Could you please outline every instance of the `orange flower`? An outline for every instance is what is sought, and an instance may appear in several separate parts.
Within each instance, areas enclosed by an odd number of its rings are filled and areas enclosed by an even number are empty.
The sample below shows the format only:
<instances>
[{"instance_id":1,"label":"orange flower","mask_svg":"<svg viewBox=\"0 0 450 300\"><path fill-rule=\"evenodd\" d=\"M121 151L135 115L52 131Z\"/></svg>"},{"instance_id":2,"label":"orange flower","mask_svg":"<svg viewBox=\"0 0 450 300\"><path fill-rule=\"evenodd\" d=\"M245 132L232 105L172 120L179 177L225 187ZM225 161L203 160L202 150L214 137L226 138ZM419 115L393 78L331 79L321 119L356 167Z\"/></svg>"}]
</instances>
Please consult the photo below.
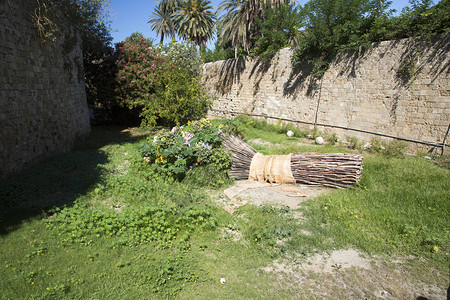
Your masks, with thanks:
<instances>
[{"instance_id":1,"label":"orange flower","mask_svg":"<svg viewBox=\"0 0 450 300\"><path fill-rule=\"evenodd\" d=\"M197 163L200 163L200 160L201 159L197 158Z\"/></svg>"}]
</instances>

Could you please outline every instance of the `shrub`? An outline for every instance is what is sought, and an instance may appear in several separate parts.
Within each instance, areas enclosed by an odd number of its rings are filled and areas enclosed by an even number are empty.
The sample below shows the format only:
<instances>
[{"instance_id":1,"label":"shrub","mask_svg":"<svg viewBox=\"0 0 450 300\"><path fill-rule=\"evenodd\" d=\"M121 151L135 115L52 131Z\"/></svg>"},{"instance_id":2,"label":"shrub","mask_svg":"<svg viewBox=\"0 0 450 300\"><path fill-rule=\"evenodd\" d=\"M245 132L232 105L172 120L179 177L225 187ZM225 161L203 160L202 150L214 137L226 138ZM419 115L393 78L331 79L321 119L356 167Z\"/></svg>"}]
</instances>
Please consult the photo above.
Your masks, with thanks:
<instances>
[{"instance_id":1,"label":"shrub","mask_svg":"<svg viewBox=\"0 0 450 300\"><path fill-rule=\"evenodd\" d=\"M407 144L403 142L396 140L391 141L388 143L384 142L379 139L371 139L371 146L370 151L376 153L380 153L388 157L390 157L399 158L404 156L406 150Z\"/></svg>"},{"instance_id":2,"label":"shrub","mask_svg":"<svg viewBox=\"0 0 450 300\"><path fill-rule=\"evenodd\" d=\"M334 133L329 137L328 138L328 142L332 145L336 144L338 142L339 138L336 133Z\"/></svg>"},{"instance_id":3,"label":"shrub","mask_svg":"<svg viewBox=\"0 0 450 300\"><path fill-rule=\"evenodd\" d=\"M301 15L300 17L298 8L288 1L287 3L282 3L278 5L266 4L261 17L257 18L255 26L261 34L255 41L253 52L264 60L271 60L275 53L284 47L291 45L298 41L299 32L298 29L302 26Z\"/></svg>"},{"instance_id":4,"label":"shrub","mask_svg":"<svg viewBox=\"0 0 450 300\"><path fill-rule=\"evenodd\" d=\"M213 172L220 177L220 182L228 173L228 168L231 163L231 155L221 147L222 140L219 135L224 125L219 125L218 128L213 127L211 123L208 119L203 119L199 121L189 122L187 126L173 127L171 131L165 130L161 130L153 139L150 143L144 144L141 148L141 152L146 162L150 164L154 171L166 177L182 180L191 172L199 174L199 172L196 168L209 166L205 170ZM215 185L215 183L206 180L199 185ZM190 181L193 176L189 175Z\"/></svg>"},{"instance_id":5,"label":"shrub","mask_svg":"<svg viewBox=\"0 0 450 300\"><path fill-rule=\"evenodd\" d=\"M119 46L118 50L117 67L118 99L121 104L130 108L143 106L150 100L150 95L158 89L160 75L168 68L164 58L155 48L150 47L144 39L136 43L126 43Z\"/></svg>"},{"instance_id":6,"label":"shrub","mask_svg":"<svg viewBox=\"0 0 450 300\"><path fill-rule=\"evenodd\" d=\"M362 143L357 137L353 136L352 137L346 136L346 139L349 144L349 146L351 149L355 149L358 150L362 149Z\"/></svg>"},{"instance_id":7,"label":"shrub","mask_svg":"<svg viewBox=\"0 0 450 300\"><path fill-rule=\"evenodd\" d=\"M386 155L389 157L393 157L398 158L403 157L406 151L407 144L403 142L397 140L393 140L387 144L385 151L385 155Z\"/></svg>"},{"instance_id":8,"label":"shrub","mask_svg":"<svg viewBox=\"0 0 450 300\"><path fill-rule=\"evenodd\" d=\"M176 66L181 69L187 72L188 76L195 77L200 76L201 72L201 67L202 61L200 56L197 50L197 46L191 42L180 43L176 42L173 42L167 45L157 47L162 54Z\"/></svg>"},{"instance_id":9,"label":"shrub","mask_svg":"<svg viewBox=\"0 0 450 300\"><path fill-rule=\"evenodd\" d=\"M223 132L223 133L237 136L242 138L242 132L241 127L243 124L237 120L235 119L223 119L217 122L216 122L215 126Z\"/></svg>"},{"instance_id":10,"label":"shrub","mask_svg":"<svg viewBox=\"0 0 450 300\"><path fill-rule=\"evenodd\" d=\"M143 117L143 125L152 127L156 122L158 116L163 124L171 125L179 125L185 123L189 120L194 120L204 116L211 103L206 93L201 87L199 79L190 77L181 68L177 68L169 72L161 74L161 84L164 88L158 89L151 97L151 101L143 108L141 116ZM155 110L159 111L159 115L155 115Z\"/></svg>"},{"instance_id":11,"label":"shrub","mask_svg":"<svg viewBox=\"0 0 450 300\"><path fill-rule=\"evenodd\" d=\"M178 125L189 120L194 120L202 117L211 103L205 92L200 85L199 79L195 75L199 72L194 68L198 63L189 61L189 55L184 61L180 58L185 54L176 43L171 44L175 50L151 47L144 38L135 43L131 42L123 44L119 48L118 58L116 62L118 70L117 79L118 83L117 88L118 100L122 105L132 109L136 108L140 110L141 123L142 127L153 127L159 122L168 125Z\"/></svg>"}]
</instances>

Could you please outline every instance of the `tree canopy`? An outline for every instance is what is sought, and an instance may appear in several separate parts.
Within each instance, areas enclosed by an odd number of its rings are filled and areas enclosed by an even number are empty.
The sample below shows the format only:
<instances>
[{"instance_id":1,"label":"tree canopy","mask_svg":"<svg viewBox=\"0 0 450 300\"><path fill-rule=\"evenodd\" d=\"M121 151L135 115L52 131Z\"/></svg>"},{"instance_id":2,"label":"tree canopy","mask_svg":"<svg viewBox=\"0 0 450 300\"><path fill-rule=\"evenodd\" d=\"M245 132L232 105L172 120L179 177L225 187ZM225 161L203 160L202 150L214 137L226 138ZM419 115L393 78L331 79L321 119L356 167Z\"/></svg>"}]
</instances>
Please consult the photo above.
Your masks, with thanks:
<instances>
[{"instance_id":1,"label":"tree canopy","mask_svg":"<svg viewBox=\"0 0 450 300\"><path fill-rule=\"evenodd\" d=\"M176 34L185 40L191 40L200 46L204 46L208 40L212 39L214 34L214 22L216 18L214 13L212 11L211 1L203 0L184 0L176 1L172 0L170 1L161 1L155 8L155 10L148 23L152 24L151 29L156 31L157 35L161 37L161 44L163 43L164 37L169 36L174 39Z\"/></svg>"}]
</instances>

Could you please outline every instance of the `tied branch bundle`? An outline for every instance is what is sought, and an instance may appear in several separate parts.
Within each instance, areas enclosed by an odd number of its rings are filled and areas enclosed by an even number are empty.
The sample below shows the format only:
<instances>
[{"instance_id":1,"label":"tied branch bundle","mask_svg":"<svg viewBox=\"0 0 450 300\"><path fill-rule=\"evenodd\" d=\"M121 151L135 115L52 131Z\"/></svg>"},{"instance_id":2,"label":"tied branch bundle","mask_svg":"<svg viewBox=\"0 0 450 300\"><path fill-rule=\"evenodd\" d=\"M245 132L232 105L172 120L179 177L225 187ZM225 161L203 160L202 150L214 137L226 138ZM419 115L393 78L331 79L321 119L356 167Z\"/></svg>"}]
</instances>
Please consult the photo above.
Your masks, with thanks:
<instances>
[{"instance_id":1,"label":"tied branch bundle","mask_svg":"<svg viewBox=\"0 0 450 300\"><path fill-rule=\"evenodd\" d=\"M361 154L345 153L291 153L290 164L288 164L288 170L273 170L267 172L267 164L263 172L267 173L264 181L275 182L271 179L274 178L273 173L279 174L280 172L291 173L296 182L300 183L338 188L345 188L350 187L356 184L360 181L362 173L362 158ZM232 164L229 176L239 179L250 179L250 171L252 163L256 154L261 155L252 147L240 139L231 135L223 136L224 141L223 143L224 147L232 152ZM271 162L273 160L268 158L267 162Z\"/></svg>"},{"instance_id":2,"label":"tied branch bundle","mask_svg":"<svg viewBox=\"0 0 450 300\"><path fill-rule=\"evenodd\" d=\"M234 178L241 179L248 179L249 175L250 167L252 160L253 156L258 152L252 147L237 137L232 135L227 135L222 137L223 139L223 146L228 150L232 151L232 165L230 171L230 176Z\"/></svg>"},{"instance_id":3,"label":"tied branch bundle","mask_svg":"<svg viewBox=\"0 0 450 300\"><path fill-rule=\"evenodd\" d=\"M362 156L358 154L344 153L327 154L315 153L293 153L291 157L291 171L296 182L314 185L318 185L337 188L343 188L350 187L360 181L362 173Z\"/></svg>"}]
</instances>

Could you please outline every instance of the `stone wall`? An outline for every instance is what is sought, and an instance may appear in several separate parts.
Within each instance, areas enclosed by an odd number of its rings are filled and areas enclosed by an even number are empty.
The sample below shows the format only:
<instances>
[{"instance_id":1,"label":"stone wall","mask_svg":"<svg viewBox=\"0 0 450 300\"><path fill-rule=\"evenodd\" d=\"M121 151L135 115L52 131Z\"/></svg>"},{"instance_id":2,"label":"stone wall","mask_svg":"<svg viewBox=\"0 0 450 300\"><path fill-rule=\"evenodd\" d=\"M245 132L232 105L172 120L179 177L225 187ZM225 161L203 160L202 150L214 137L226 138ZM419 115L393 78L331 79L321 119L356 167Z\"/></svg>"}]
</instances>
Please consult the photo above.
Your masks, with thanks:
<instances>
[{"instance_id":1,"label":"stone wall","mask_svg":"<svg viewBox=\"0 0 450 300\"><path fill-rule=\"evenodd\" d=\"M4 177L22 170L31 164L57 153L71 150L76 139L90 133L89 117L84 86L82 54L81 49L81 41L78 35L73 31L61 28L55 42L49 41L43 43L33 22L33 17L37 1L21 0L8 1L0 0L0 177Z\"/></svg>"},{"instance_id":2,"label":"stone wall","mask_svg":"<svg viewBox=\"0 0 450 300\"><path fill-rule=\"evenodd\" d=\"M313 123L319 124L318 129L330 133L335 131L342 139L346 136L354 136L367 141L378 136L362 132L367 131L431 143L442 143L450 120L450 36L430 41L409 39L381 42L366 51L341 53L333 60L330 67L321 80L315 80L311 74L312 67L305 62L298 70L292 70L291 62L292 49L282 49L268 64L255 58L245 58L210 63L203 65L204 83L211 96L215 97L212 109L209 113L210 117L227 116L243 113L269 116L300 121L299 126L308 129L314 128ZM410 78L400 75L401 64L409 61L415 61L415 74ZM410 148L417 149L420 144L411 143ZM355 129L360 131L347 130L347 128Z\"/></svg>"}]
</instances>

